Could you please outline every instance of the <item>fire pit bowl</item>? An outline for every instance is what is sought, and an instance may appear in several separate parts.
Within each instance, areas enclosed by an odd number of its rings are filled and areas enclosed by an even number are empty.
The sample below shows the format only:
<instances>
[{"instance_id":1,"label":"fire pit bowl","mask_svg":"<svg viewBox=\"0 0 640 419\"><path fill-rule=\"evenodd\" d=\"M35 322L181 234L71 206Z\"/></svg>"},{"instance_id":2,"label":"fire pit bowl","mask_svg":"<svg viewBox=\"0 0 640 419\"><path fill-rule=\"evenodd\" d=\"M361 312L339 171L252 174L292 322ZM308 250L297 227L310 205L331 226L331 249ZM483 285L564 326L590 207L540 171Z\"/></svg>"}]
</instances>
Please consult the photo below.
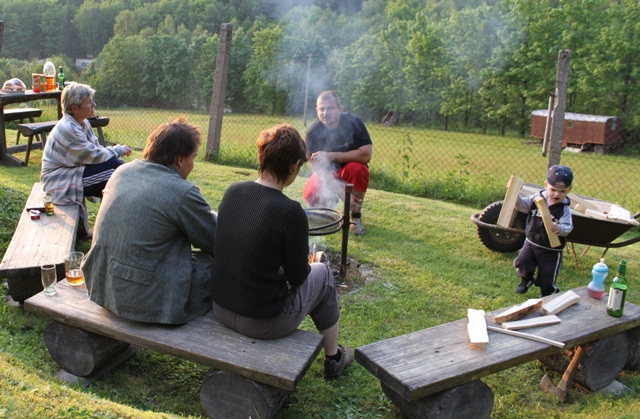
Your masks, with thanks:
<instances>
[{"instance_id":1,"label":"fire pit bowl","mask_svg":"<svg viewBox=\"0 0 640 419\"><path fill-rule=\"evenodd\" d=\"M341 213L333 209L325 208L314 208L313 207L304 209L308 219L309 225L309 236L319 236L333 234L341 230L342 229L343 217Z\"/></svg>"}]
</instances>

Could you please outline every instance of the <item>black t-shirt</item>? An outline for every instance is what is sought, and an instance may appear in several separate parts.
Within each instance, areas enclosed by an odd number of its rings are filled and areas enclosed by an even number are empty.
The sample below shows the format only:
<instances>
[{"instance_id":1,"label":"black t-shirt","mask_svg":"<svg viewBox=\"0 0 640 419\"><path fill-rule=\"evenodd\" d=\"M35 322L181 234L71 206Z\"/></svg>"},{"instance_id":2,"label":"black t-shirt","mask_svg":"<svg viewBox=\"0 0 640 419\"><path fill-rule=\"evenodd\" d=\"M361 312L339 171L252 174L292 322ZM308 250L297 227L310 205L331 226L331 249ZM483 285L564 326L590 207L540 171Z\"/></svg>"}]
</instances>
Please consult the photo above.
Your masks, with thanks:
<instances>
[{"instance_id":1,"label":"black t-shirt","mask_svg":"<svg viewBox=\"0 0 640 419\"><path fill-rule=\"evenodd\" d=\"M308 129L306 135L307 151L309 155L317 151L340 152L344 152L356 150L363 146L372 144L370 136L363 122L358 116L348 113L342 113L340 117L339 125L333 130L328 129L320 120L316 120ZM346 163L332 162L336 169L344 167Z\"/></svg>"}]
</instances>

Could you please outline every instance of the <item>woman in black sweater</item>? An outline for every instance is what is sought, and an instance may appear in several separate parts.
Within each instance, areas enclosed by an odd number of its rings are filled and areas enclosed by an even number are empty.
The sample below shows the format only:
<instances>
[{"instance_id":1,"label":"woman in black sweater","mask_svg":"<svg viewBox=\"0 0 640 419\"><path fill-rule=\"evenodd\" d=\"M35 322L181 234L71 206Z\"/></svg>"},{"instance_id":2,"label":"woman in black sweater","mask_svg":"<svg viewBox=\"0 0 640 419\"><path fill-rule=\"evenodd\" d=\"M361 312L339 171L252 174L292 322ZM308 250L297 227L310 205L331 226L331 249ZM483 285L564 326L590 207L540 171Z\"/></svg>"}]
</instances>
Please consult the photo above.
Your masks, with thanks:
<instances>
[{"instance_id":1,"label":"woman in black sweater","mask_svg":"<svg viewBox=\"0 0 640 419\"><path fill-rule=\"evenodd\" d=\"M217 227L214 242L214 259L212 287L215 314L223 324L250 337L268 339L281 337L295 331L306 315L310 315L316 327L325 338L324 345L325 358L324 365L325 378L338 378L354 359L351 349L338 344L339 317L340 313L334 278L328 267L320 263L308 264L309 247L308 220L300 204L284 195L283 189L293 183L306 159L306 146L297 129L284 123L262 132L257 141L259 164L259 180L235 183L228 188L219 206Z\"/></svg>"}]
</instances>

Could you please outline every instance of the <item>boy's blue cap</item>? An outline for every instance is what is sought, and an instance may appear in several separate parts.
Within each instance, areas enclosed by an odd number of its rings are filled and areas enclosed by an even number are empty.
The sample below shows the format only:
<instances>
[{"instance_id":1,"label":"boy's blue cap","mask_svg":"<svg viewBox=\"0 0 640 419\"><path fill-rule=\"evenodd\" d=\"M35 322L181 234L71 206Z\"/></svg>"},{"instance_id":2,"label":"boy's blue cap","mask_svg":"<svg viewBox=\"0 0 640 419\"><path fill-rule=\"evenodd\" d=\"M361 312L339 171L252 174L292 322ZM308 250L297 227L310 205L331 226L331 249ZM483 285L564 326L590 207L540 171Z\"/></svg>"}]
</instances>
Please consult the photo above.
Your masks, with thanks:
<instances>
[{"instance_id":1,"label":"boy's blue cap","mask_svg":"<svg viewBox=\"0 0 640 419\"><path fill-rule=\"evenodd\" d=\"M547 179L547 183L555 187L561 188L565 188L571 186L573 178L573 172L569 167L561 165L555 165L548 169L546 181Z\"/></svg>"}]
</instances>

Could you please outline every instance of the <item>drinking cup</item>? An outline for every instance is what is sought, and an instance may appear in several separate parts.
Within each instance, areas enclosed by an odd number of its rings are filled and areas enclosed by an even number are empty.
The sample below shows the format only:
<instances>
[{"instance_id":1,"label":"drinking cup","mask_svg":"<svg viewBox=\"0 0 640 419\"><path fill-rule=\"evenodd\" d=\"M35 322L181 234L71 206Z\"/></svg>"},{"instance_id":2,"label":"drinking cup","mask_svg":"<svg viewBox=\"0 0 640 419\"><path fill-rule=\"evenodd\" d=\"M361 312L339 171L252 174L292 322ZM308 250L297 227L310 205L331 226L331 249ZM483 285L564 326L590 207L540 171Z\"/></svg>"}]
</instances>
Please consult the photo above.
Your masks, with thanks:
<instances>
[{"instance_id":1,"label":"drinking cup","mask_svg":"<svg viewBox=\"0 0 640 419\"><path fill-rule=\"evenodd\" d=\"M84 284L84 278L83 273L81 269L81 263L84 256L82 252L75 251L70 253L64 258L65 268L65 275L67 280L70 285L75 286L79 286Z\"/></svg>"},{"instance_id":2,"label":"drinking cup","mask_svg":"<svg viewBox=\"0 0 640 419\"><path fill-rule=\"evenodd\" d=\"M57 284L56 268L54 264L47 264L41 266L41 279L44 290L44 294L47 296L54 296L56 293L56 282Z\"/></svg>"},{"instance_id":3,"label":"drinking cup","mask_svg":"<svg viewBox=\"0 0 640 419\"><path fill-rule=\"evenodd\" d=\"M53 202L54 196L52 193L45 193L43 196L43 201L45 208L46 215L49 216L54 214L54 206Z\"/></svg>"}]
</instances>

